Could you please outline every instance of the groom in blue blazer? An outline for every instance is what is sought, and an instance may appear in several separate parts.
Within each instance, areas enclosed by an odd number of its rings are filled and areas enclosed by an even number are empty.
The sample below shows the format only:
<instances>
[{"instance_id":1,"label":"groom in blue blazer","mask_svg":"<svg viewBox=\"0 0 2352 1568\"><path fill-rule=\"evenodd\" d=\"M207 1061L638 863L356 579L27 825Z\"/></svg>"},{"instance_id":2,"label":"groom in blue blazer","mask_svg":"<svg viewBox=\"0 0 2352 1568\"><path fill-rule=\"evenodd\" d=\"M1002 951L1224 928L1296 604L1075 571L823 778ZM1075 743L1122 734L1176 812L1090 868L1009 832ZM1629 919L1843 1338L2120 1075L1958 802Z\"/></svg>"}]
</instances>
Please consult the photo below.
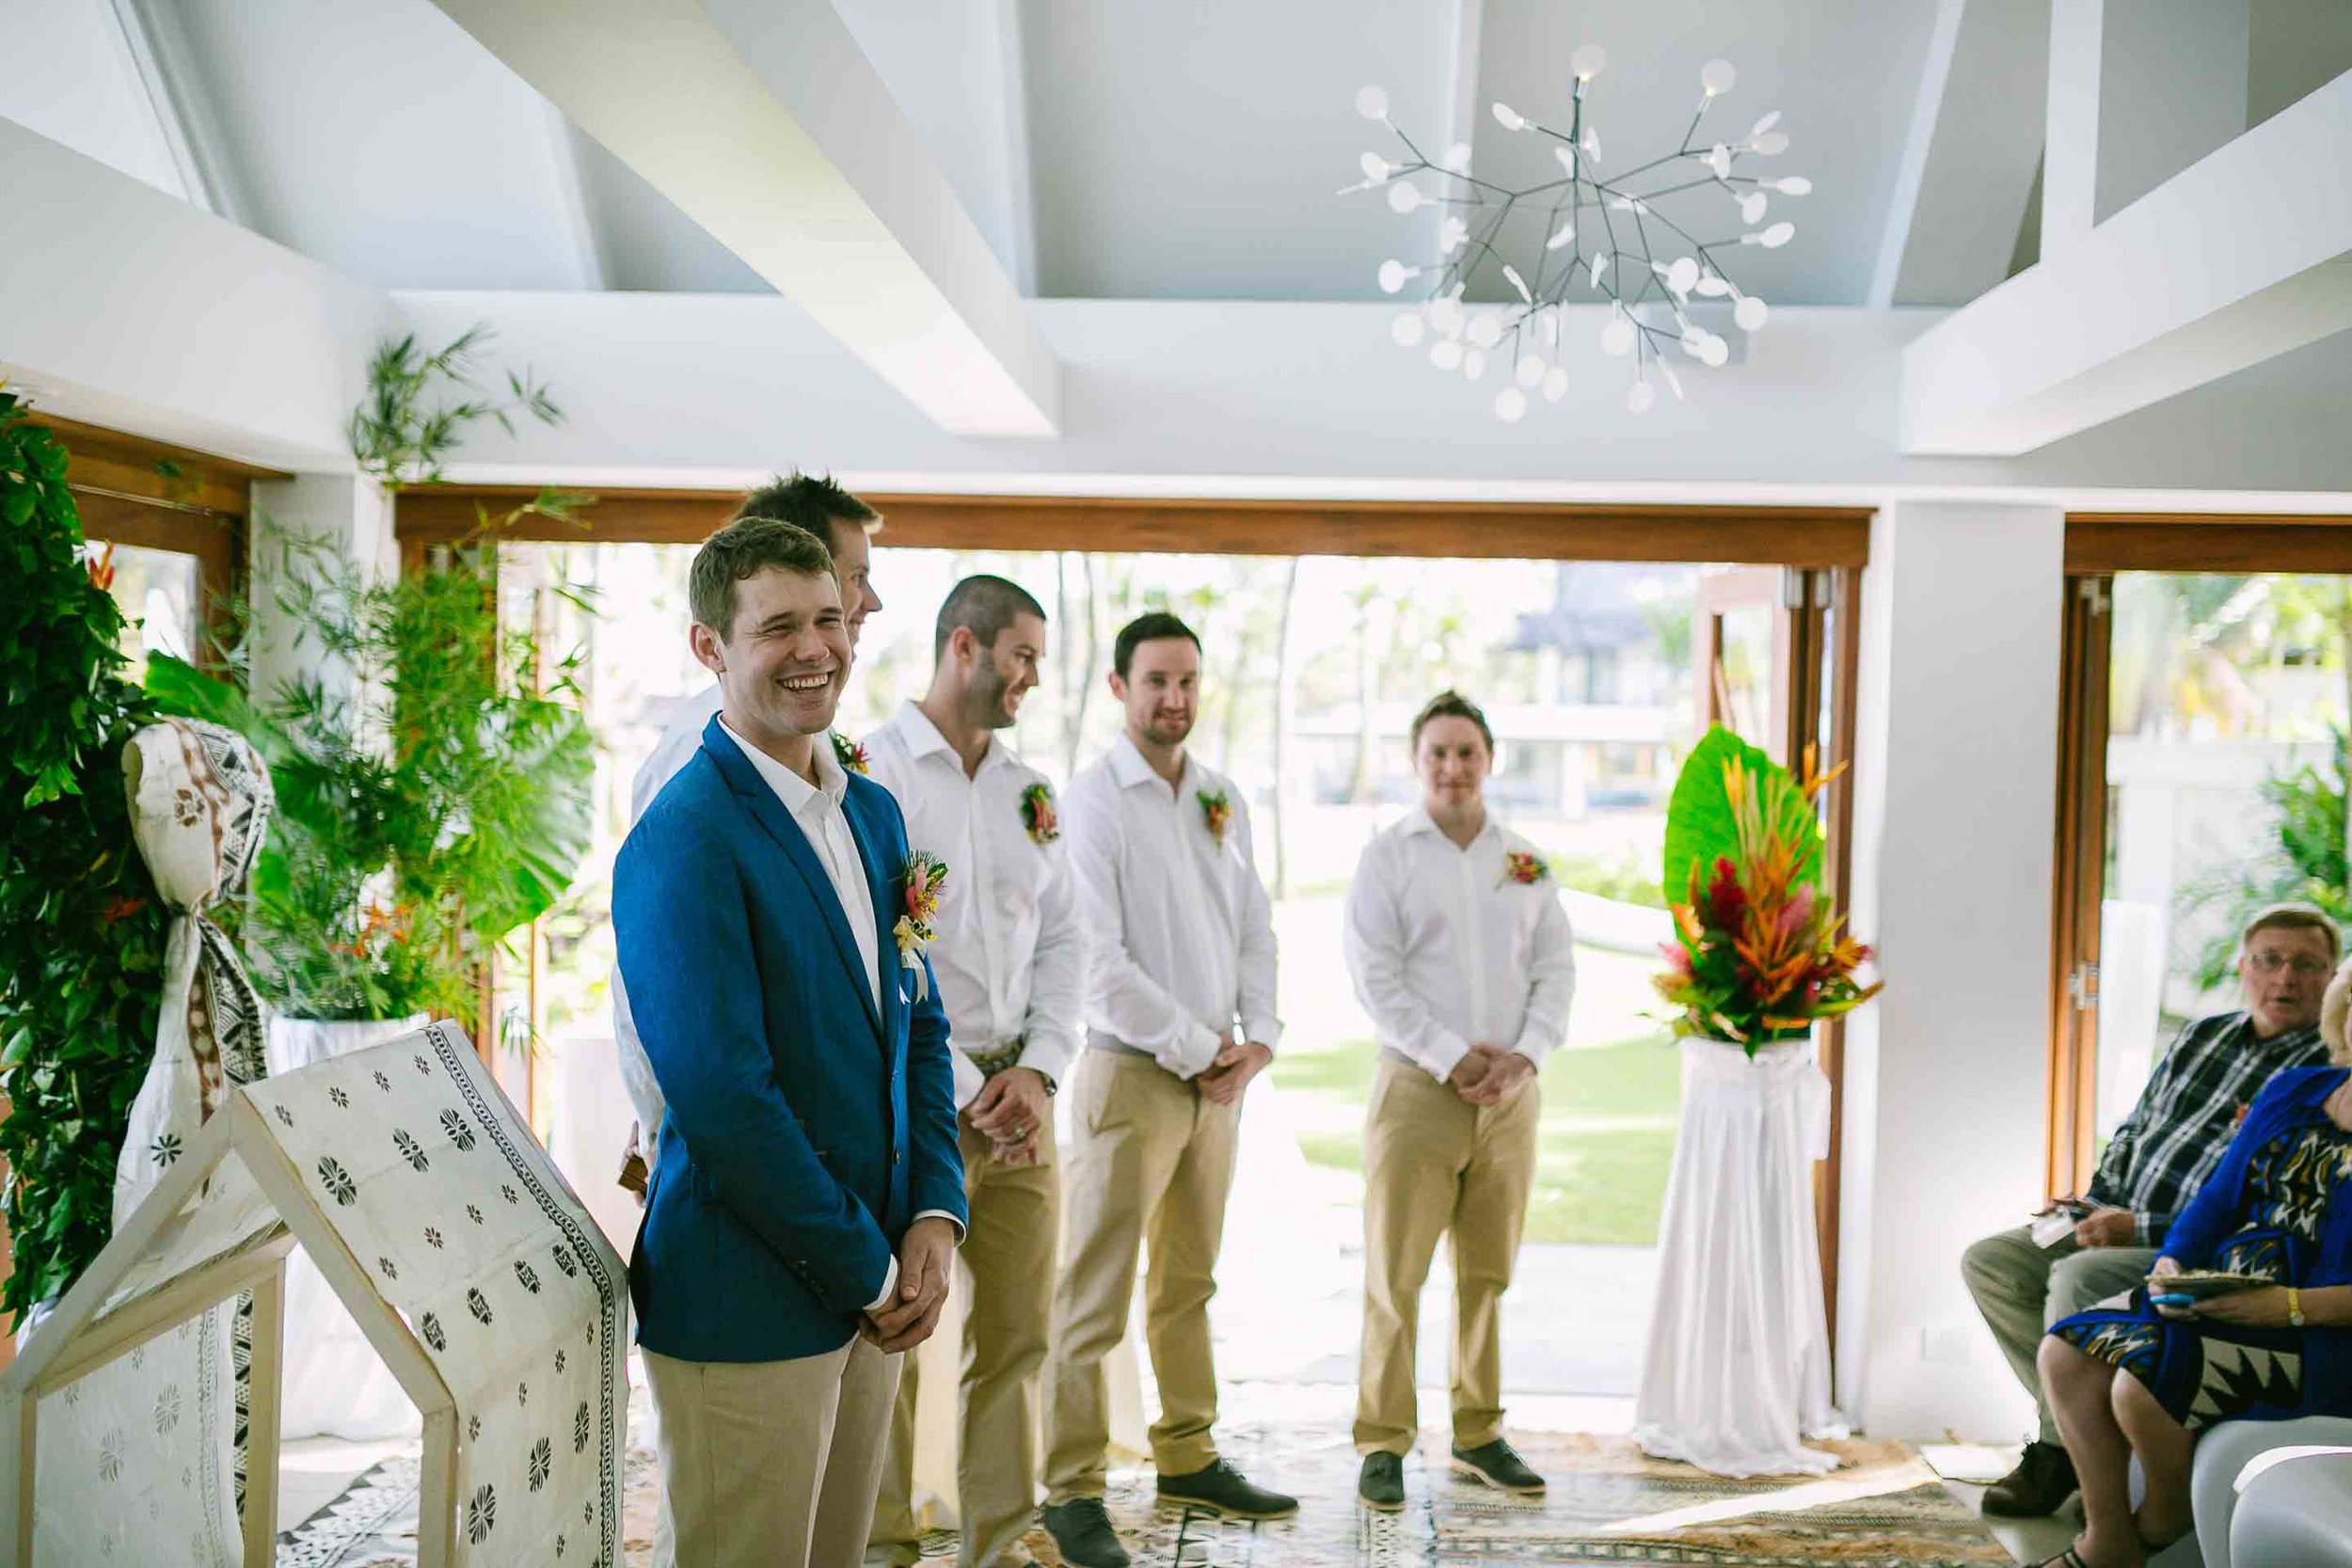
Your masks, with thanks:
<instances>
[{"instance_id":1,"label":"groom in blue blazer","mask_svg":"<svg viewBox=\"0 0 2352 1568\"><path fill-rule=\"evenodd\" d=\"M897 938L908 853L901 814L885 789L844 771L825 739L850 662L844 615L825 545L795 525L755 517L728 526L698 551L691 580L695 657L718 675L724 702L696 753L640 819L615 862L613 909L619 963L642 1039L667 1104L630 1274L642 1351L661 1428L662 1500L680 1568L857 1563L870 1521L898 1375L897 1354L926 1338L937 1323L965 1218L946 1022L917 940Z\"/></svg>"}]
</instances>

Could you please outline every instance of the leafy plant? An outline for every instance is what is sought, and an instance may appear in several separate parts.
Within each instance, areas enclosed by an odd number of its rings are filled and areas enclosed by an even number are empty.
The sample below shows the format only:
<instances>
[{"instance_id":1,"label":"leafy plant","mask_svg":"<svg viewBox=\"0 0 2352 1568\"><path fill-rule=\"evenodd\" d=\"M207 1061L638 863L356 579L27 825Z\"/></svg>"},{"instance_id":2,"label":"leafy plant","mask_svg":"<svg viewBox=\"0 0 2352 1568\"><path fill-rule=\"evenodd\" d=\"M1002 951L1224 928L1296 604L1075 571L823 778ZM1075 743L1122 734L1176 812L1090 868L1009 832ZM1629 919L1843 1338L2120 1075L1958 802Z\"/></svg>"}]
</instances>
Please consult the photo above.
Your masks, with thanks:
<instances>
[{"instance_id":1,"label":"leafy plant","mask_svg":"<svg viewBox=\"0 0 2352 1568\"><path fill-rule=\"evenodd\" d=\"M165 655L150 658L149 687L165 707L226 723L250 737L272 768L279 816L255 870L246 930L256 987L284 1012L303 1018L358 1020L472 1015L480 966L516 929L548 910L563 894L589 842L593 751L569 658L541 676L532 638L499 627L493 541L480 538L453 549L447 565L380 585L313 541L273 533L265 546L280 551L277 607L326 654L321 668L257 697L244 676L222 682Z\"/></svg>"},{"instance_id":2,"label":"leafy plant","mask_svg":"<svg viewBox=\"0 0 2352 1568\"><path fill-rule=\"evenodd\" d=\"M2352 866L2347 866L2347 776L2352 776L2352 731L2332 731L2332 761L2328 767L2307 765L2270 776L2261 786L2262 797L2274 813L2274 840L2260 857L2231 868L2218 881L2187 891L2191 905L2218 905L2225 916L2221 928L2208 942L2199 960L2197 983L2208 990L2229 984L2235 971L2242 927L2261 908L2283 902L2306 902L2324 910L2340 927L2352 923Z\"/></svg>"},{"instance_id":3,"label":"leafy plant","mask_svg":"<svg viewBox=\"0 0 2352 1568\"><path fill-rule=\"evenodd\" d=\"M380 345L370 364L368 394L351 414L347 436L362 471L388 484L439 483L446 457L462 442L469 428L487 418L513 435L517 413L550 425L561 422L562 414L544 386L525 372L505 372L506 398L485 396L476 378L475 355L493 336L486 326L475 325L436 352L422 351L413 333ZM428 402L437 393L455 401Z\"/></svg>"},{"instance_id":4,"label":"leafy plant","mask_svg":"<svg viewBox=\"0 0 2352 1568\"><path fill-rule=\"evenodd\" d=\"M1879 991L1855 978L1872 953L1844 932L1830 897L1820 889L1822 832L1812 802L1831 777L1816 774L1809 751L1803 780L1716 725L1687 759L1670 803L1664 865L1667 885L1686 892L1673 907L1678 942L1661 945L1670 968L1653 981L1660 995L1679 1009L1672 1023L1673 1033L1736 1041L1753 1057L1758 1045L1802 1038L1818 1020L1843 1015Z\"/></svg>"},{"instance_id":5,"label":"leafy plant","mask_svg":"<svg viewBox=\"0 0 2352 1568\"><path fill-rule=\"evenodd\" d=\"M130 734L155 718L143 691L121 676L121 612L96 580L65 477L67 453L51 433L24 422L23 403L0 388L0 689L8 719L0 733L0 1087L10 1102L0 1138L8 1176L0 1208L13 1239L14 1271L0 1293L0 1307L20 1312L62 1291L110 1236L115 1154L154 1045L167 916L134 843L119 752Z\"/></svg>"},{"instance_id":6,"label":"leafy plant","mask_svg":"<svg viewBox=\"0 0 2352 1568\"><path fill-rule=\"evenodd\" d=\"M1660 884L1642 871L1637 857L1629 850L1612 861L1595 854L1565 852L1547 856L1554 877L1562 886L1615 901L1656 909L1668 907Z\"/></svg>"}]
</instances>

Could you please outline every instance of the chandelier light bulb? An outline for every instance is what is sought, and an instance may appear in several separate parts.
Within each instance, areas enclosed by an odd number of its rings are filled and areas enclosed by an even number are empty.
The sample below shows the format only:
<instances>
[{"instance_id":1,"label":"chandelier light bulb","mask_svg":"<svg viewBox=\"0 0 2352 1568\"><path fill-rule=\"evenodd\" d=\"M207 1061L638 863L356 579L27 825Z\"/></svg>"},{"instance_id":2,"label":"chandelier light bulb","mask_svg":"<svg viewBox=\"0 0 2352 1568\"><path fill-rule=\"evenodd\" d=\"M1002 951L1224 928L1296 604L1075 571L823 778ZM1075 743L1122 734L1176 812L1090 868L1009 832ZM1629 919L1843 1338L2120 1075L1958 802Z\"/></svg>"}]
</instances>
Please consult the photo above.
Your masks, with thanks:
<instances>
[{"instance_id":1,"label":"chandelier light bulb","mask_svg":"<svg viewBox=\"0 0 2352 1568\"><path fill-rule=\"evenodd\" d=\"M1672 367L1661 360L1659 365L1659 369L1678 401L1682 401L1685 395L1682 382Z\"/></svg>"},{"instance_id":2,"label":"chandelier light bulb","mask_svg":"<svg viewBox=\"0 0 2352 1568\"><path fill-rule=\"evenodd\" d=\"M1456 142L1450 147L1445 156L1444 166L1454 173L1466 175L1470 171L1471 148L1469 142Z\"/></svg>"},{"instance_id":3,"label":"chandelier light bulb","mask_svg":"<svg viewBox=\"0 0 2352 1568\"><path fill-rule=\"evenodd\" d=\"M1649 411L1655 401L1655 388L1645 380L1636 380L1628 389L1625 400L1625 405L1629 412L1639 415Z\"/></svg>"},{"instance_id":4,"label":"chandelier light bulb","mask_svg":"<svg viewBox=\"0 0 2352 1568\"><path fill-rule=\"evenodd\" d=\"M1566 221L1546 241L1546 250L1555 251L1565 246L1574 241L1576 230L1573 221Z\"/></svg>"},{"instance_id":5,"label":"chandelier light bulb","mask_svg":"<svg viewBox=\"0 0 2352 1568\"><path fill-rule=\"evenodd\" d=\"M1424 203L1422 192L1409 182L1401 181L1391 185L1388 200L1392 211L1401 214L1409 214Z\"/></svg>"},{"instance_id":6,"label":"chandelier light bulb","mask_svg":"<svg viewBox=\"0 0 2352 1568\"><path fill-rule=\"evenodd\" d=\"M1772 187L1783 195L1803 196L1810 194L1813 188L1812 182L1805 177L1789 176L1772 182Z\"/></svg>"},{"instance_id":7,"label":"chandelier light bulb","mask_svg":"<svg viewBox=\"0 0 2352 1568\"><path fill-rule=\"evenodd\" d=\"M1542 392L1548 402L1558 403L1564 395L1568 386L1568 375L1565 369L1555 365L1545 373L1542 383Z\"/></svg>"},{"instance_id":8,"label":"chandelier light bulb","mask_svg":"<svg viewBox=\"0 0 2352 1568\"><path fill-rule=\"evenodd\" d=\"M1391 164L1376 152L1367 151L1360 155L1359 166L1367 181L1375 184L1385 183L1396 170L1397 166Z\"/></svg>"},{"instance_id":9,"label":"chandelier light bulb","mask_svg":"<svg viewBox=\"0 0 2352 1568\"><path fill-rule=\"evenodd\" d=\"M1787 133L1772 129L1752 137L1749 145L1750 149L1761 156L1777 156L1788 148L1790 138Z\"/></svg>"},{"instance_id":10,"label":"chandelier light bulb","mask_svg":"<svg viewBox=\"0 0 2352 1568\"><path fill-rule=\"evenodd\" d=\"M1503 129L1516 132L1525 129L1528 121L1507 105L1498 101L1491 105L1493 117Z\"/></svg>"},{"instance_id":11,"label":"chandelier light bulb","mask_svg":"<svg viewBox=\"0 0 2352 1568\"><path fill-rule=\"evenodd\" d=\"M1610 257L1606 251L1595 253L1590 261L1588 288L1597 291L1599 287L1603 272L1609 266Z\"/></svg>"},{"instance_id":12,"label":"chandelier light bulb","mask_svg":"<svg viewBox=\"0 0 2352 1568\"><path fill-rule=\"evenodd\" d=\"M1705 297L1721 297L1733 292L1728 282L1719 275L1710 271L1703 275L1696 283L1694 292Z\"/></svg>"},{"instance_id":13,"label":"chandelier light bulb","mask_svg":"<svg viewBox=\"0 0 2352 1568\"><path fill-rule=\"evenodd\" d=\"M1389 100L1385 91L1381 87L1369 85L1359 88L1355 99L1355 106L1359 116L1371 120L1386 120L1389 108Z\"/></svg>"},{"instance_id":14,"label":"chandelier light bulb","mask_svg":"<svg viewBox=\"0 0 2352 1568\"><path fill-rule=\"evenodd\" d=\"M1530 388L1536 387L1543 379L1547 370L1546 364L1540 356L1534 354L1527 354L1519 358L1515 371L1515 378L1520 387Z\"/></svg>"},{"instance_id":15,"label":"chandelier light bulb","mask_svg":"<svg viewBox=\"0 0 2352 1568\"><path fill-rule=\"evenodd\" d=\"M1637 337L1637 330L1633 323L1620 312L1613 310L1611 317L1602 329L1601 343L1604 354L1613 357L1622 356L1633 351Z\"/></svg>"},{"instance_id":16,"label":"chandelier light bulb","mask_svg":"<svg viewBox=\"0 0 2352 1568\"><path fill-rule=\"evenodd\" d=\"M1525 392L1517 387L1507 387L1498 393L1493 404L1495 415L1504 422L1518 422L1528 410L1528 400Z\"/></svg>"},{"instance_id":17,"label":"chandelier light bulb","mask_svg":"<svg viewBox=\"0 0 2352 1568\"><path fill-rule=\"evenodd\" d=\"M1502 335L1502 326L1498 315L1489 311L1482 311L1470 321L1467 335L1469 341L1479 349L1490 349L1496 345Z\"/></svg>"},{"instance_id":18,"label":"chandelier light bulb","mask_svg":"<svg viewBox=\"0 0 2352 1568\"><path fill-rule=\"evenodd\" d=\"M1441 371L1452 371L1460 367L1464 357L1464 351L1459 341L1451 338L1441 338L1432 344L1429 354L1430 364Z\"/></svg>"},{"instance_id":19,"label":"chandelier light bulb","mask_svg":"<svg viewBox=\"0 0 2352 1568\"><path fill-rule=\"evenodd\" d=\"M1687 295L1697 284L1700 275L1699 263L1693 257L1684 256L1676 260L1666 270L1665 279L1667 288L1678 295Z\"/></svg>"},{"instance_id":20,"label":"chandelier light bulb","mask_svg":"<svg viewBox=\"0 0 2352 1568\"><path fill-rule=\"evenodd\" d=\"M1392 320L1391 333L1393 341L1400 346L1409 348L1416 346L1423 341L1426 323L1418 311L1407 310L1399 312Z\"/></svg>"},{"instance_id":21,"label":"chandelier light bulb","mask_svg":"<svg viewBox=\"0 0 2352 1568\"><path fill-rule=\"evenodd\" d=\"M1586 162L1597 164L1600 161L1599 142L1597 128L1589 125L1584 129L1581 141L1581 149Z\"/></svg>"},{"instance_id":22,"label":"chandelier light bulb","mask_svg":"<svg viewBox=\"0 0 2352 1568\"><path fill-rule=\"evenodd\" d=\"M1556 348L1560 341L1560 316L1556 306L1539 311L1540 325L1540 333L1546 347Z\"/></svg>"},{"instance_id":23,"label":"chandelier light bulb","mask_svg":"<svg viewBox=\"0 0 2352 1568\"><path fill-rule=\"evenodd\" d=\"M1587 42L1576 48L1570 57L1571 71L1580 82L1588 82L1601 72L1606 63L1606 53L1602 46Z\"/></svg>"},{"instance_id":24,"label":"chandelier light bulb","mask_svg":"<svg viewBox=\"0 0 2352 1568\"><path fill-rule=\"evenodd\" d=\"M1552 148L1553 154L1570 179L1579 178L1579 171L1576 150L1571 145L1554 144Z\"/></svg>"},{"instance_id":25,"label":"chandelier light bulb","mask_svg":"<svg viewBox=\"0 0 2352 1568\"><path fill-rule=\"evenodd\" d=\"M1709 61L1703 67L1701 74L1703 92L1710 99L1730 91L1736 84L1737 72L1731 62L1719 58Z\"/></svg>"},{"instance_id":26,"label":"chandelier light bulb","mask_svg":"<svg viewBox=\"0 0 2352 1568\"><path fill-rule=\"evenodd\" d=\"M1763 191L1750 191L1738 199L1742 221L1751 224L1758 223L1765 215L1768 206L1768 198Z\"/></svg>"},{"instance_id":27,"label":"chandelier light bulb","mask_svg":"<svg viewBox=\"0 0 2352 1568\"><path fill-rule=\"evenodd\" d=\"M1682 323L1678 342L1685 354L1693 358L1700 358L1707 335L1702 329L1687 322Z\"/></svg>"},{"instance_id":28,"label":"chandelier light bulb","mask_svg":"<svg viewBox=\"0 0 2352 1568\"><path fill-rule=\"evenodd\" d=\"M1734 309L1734 319L1737 325L1746 332L1753 333L1763 327L1769 316L1769 308L1764 300L1752 294L1740 298Z\"/></svg>"},{"instance_id":29,"label":"chandelier light bulb","mask_svg":"<svg viewBox=\"0 0 2352 1568\"><path fill-rule=\"evenodd\" d=\"M1533 297L1522 277L1514 266L1506 263L1502 268L1504 277L1514 288L1524 303L1533 305Z\"/></svg>"},{"instance_id":30,"label":"chandelier light bulb","mask_svg":"<svg viewBox=\"0 0 2352 1568\"><path fill-rule=\"evenodd\" d=\"M1440 224L1438 237L1441 254L1450 255L1467 242L1467 222L1456 215L1448 214Z\"/></svg>"},{"instance_id":31,"label":"chandelier light bulb","mask_svg":"<svg viewBox=\"0 0 2352 1568\"><path fill-rule=\"evenodd\" d=\"M1409 267L1399 261L1391 259L1381 263L1377 272L1378 286L1384 293L1393 294L1401 291L1407 280L1421 275L1422 268Z\"/></svg>"},{"instance_id":32,"label":"chandelier light bulb","mask_svg":"<svg viewBox=\"0 0 2352 1568\"><path fill-rule=\"evenodd\" d=\"M1474 347L1463 352L1461 368L1466 378L1474 382L1482 378L1487 364L1487 356L1484 350Z\"/></svg>"},{"instance_id":33,"label":"chandelier light bulb","mask_svg":"<svg viewBox=\"0 0 2352 1568\"><path fill-rule=\"evenodd\" d=\"M1719 181L1727 179L1730 173L1732 159L1730 150L1726 145L1719 142L1713 145L1707 153L1702 156L1701 162Z\"/></svg>"},{"instance_id":34,"label":"chandelier light bulb","mask_svg":"<svg viewBox=\"0 0 2352 1568\"><path fill-rule=\"evenodd\" d=\"M1464 313L1458 290L1430 302L1428 309L1431 324L1444 336L1451 338L1459 336L1464 325Z\"/></svg>"},{"instance_id":35,"label":"chandelier light bulb","mask_svg":"<svg viewBox=\"0 0 2352 1568\"><path fill-rule=\"evenodd\" d=\"M1772 130L1778 123L1781 118L1781 111L1773 110L1763 115L1752 127L1751 137L1759 136Z\"/></svg>"},{"instance_id":36,"label":"chandelier light bulb","mask_svg":"<svg viewBox=\"0 0 2352 1568\"><path fill-rule=\"evenodd\" d=\"M1729 346L1726 341L1717 334L1704 334L1696 356L1703 364L1711 369L1720 368L1728 361Z\"/></svg>"},{"instance_id":37,"label":"chandelier light bulb","mask_svg":"<svg viewBox=\"0 0 2352 1568\"><path fill-rule=\"evenodd\" d=\"M1783 221L1773 224L1762 231L1759 242L1766 249L1778 248L1786 245L1794 236L1795 229L1793 223Z\"/></svg>"}]
</instances>

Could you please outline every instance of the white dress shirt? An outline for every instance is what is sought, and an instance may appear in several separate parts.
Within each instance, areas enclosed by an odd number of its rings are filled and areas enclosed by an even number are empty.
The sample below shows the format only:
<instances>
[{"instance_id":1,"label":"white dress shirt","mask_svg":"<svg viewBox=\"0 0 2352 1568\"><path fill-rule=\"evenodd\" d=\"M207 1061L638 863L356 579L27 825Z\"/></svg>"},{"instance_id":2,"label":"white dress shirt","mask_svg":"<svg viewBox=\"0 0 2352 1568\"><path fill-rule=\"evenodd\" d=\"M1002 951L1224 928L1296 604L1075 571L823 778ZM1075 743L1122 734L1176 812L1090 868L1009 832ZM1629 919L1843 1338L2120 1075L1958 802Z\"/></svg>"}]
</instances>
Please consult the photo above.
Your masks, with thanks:
<instances>
[{"instance_id":1,"label":"white dress shirt","mask_svg":"<svg viewBox=\"0 0 2352 1568\"><path fill-rule=\"evenodd\" d=\"M967 776L962 758L915 704L910 703L865 742L871 777L888 788L905 814L910 847L934 854L948 866L928 953L957 1050L957 1105L967 1106L985 1080L968 1055L1024 1042L1018 1063L1061 1084L1078 1052L1085 955L1061 843L1037 844L1026 828L1024 793L1047 781L993 736L977 771Z\"/></svg>"},{"instance_id":2,"label":"white dress shirt","mask_svg":"<svg viewBox=\"0 0 2352 1568\"><path fill-rule=\"evenodd\" d=\"M1357 994L1373 1018L1378 1041L1444 1082L1474 1043L1511 1049L1538 1066L1565 1037L1575 984L1572 932L1549 874L1531 885L1513 880L1505 872L1508 853L1536 853L1533 844L1503 828L1491 816L1467 849L1456 846L1420 806L1373 838L1360 859L1345 908L1345 954Z\"/></svg>"},{"instance_id":3,"label":"white dress shirt","mask_svg":"<svg viewBox=\"0 0 2352 1568\"><path fill-rule=\"evenodd\" d=\"M1116 1044L1145 1053L1176 1076L1189 1080L1209 1068L1238 1017L1240 1037L1273 1048L1282 1030L1276 1014L1277 953L1269 900L1254 866L1248 812L1239 787L1188 755L1180 782L1171 788L1123 734L1104 757L1072 780L1065 825L1089 957L1085 1011L1089 1031ZM1221 844L1210 831L1200 794L1224 794L1232 812Z\"/></svg>"}]
</instances>

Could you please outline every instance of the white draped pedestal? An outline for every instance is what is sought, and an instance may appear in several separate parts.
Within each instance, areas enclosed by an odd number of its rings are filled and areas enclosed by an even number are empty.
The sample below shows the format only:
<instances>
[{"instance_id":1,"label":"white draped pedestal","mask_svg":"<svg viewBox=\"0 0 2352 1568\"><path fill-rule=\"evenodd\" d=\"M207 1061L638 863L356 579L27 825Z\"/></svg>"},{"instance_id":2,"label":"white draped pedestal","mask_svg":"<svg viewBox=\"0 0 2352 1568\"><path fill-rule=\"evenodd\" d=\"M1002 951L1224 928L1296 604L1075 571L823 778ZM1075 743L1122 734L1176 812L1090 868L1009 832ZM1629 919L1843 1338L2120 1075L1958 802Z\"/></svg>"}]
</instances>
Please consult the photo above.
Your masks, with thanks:
<instances>
[{"instance_id":1,"label":"white draped pedestal","mask_svg":"<svg viewBox=\"0 0 2352 1568\"><path fill-rule=\"evenodd\" d=\"M326 1436L359 1441L416 1435L422 1430L418 1412L303 1248L297 1247L286 1260L280 1439ZM428 1022L421 1016L404 1021L332 1022L271 1018L267 1042L268 1065L272 1077L412 1033Z\"/></svg>"},{"instance_id":2,"label":"white draped pedestal","mask_svg":"<svg viewBox=\"0 0 2352 1568\"><path fill-rule=\"evenodd\" d=\"M1827 1473L1839 1463L1832 1453L1804 1446L1803 1438L1843 1438L1849 1431L1831 1403L1830 1359L1811 1185L1812 1163L1827 1153L1829 1087L1809 1041L1759 1048L1753 1061L1735 1044L1693 1037L1683 1042L1682 1113L1661 1226L1659 1283L1637 1398L1634 1438L1646 1452L1726 1476Z\"/></svg>"}]
</instances>

